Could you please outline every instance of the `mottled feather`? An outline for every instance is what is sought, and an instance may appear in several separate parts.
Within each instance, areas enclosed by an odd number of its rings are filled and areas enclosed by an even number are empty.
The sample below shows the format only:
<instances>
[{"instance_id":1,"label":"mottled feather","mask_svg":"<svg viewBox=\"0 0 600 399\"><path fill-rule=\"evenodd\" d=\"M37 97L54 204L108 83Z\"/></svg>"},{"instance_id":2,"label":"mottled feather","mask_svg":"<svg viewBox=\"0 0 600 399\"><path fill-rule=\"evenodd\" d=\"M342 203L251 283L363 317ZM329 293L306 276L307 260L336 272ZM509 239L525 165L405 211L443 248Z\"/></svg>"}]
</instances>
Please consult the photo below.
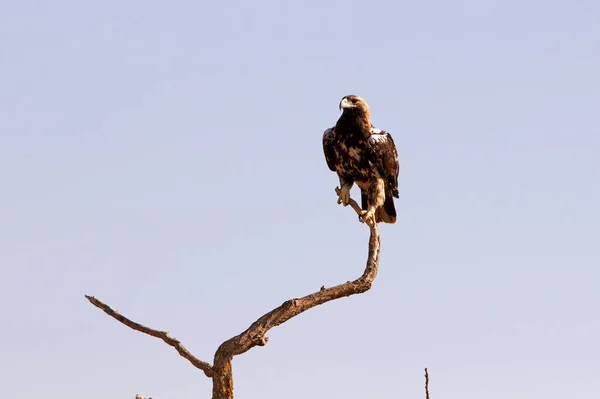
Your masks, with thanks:
<instances>
[{"instance_id":1,"label":"mottled feather","mask_svg":"<svg viewBox=\"0 0 600 399\"><path fill-rule=\"evenodd\" d=\"M337 161L336 152L334 146L334 133L333 128L329 128L324 131L323 137L323 147L327 165L331 171L336 171L336 165Z\"/></svg>"},{"instance_id":2,"label":"mottled feather","mask_svg":"<svg viewBox=\"0 0 600 399\"><path fill-rule=\"evenodd\" d=\"M375 163L380 175L386 180L386 188L390 190L395 198L399 198L398 185L399 164L397 151L392 137L388 132L375 128L371 128L371 135L367 141L370 154L370 160Z\"/></svg>"},{"instance_id":3,"label":"mottled feather","mask_svg":"<svg viewBox=\"0 0 600 399\"><path fill-rule=\"evenodd\" d=\"M340 180L340 186L349 188L355 183L361 188L362 209L371 212L375 212L375 218L377 222L395 223L396 213L393 198L399 198L398 183L399 166L397 150L394 141L388 132L376 128L371 124L369 107L363 99L357 96L352 95L343 97L340 107L343 111L335 126L324 131L322 140L324 153L329 170L336 172Z\"/></svg>"}]
</instances>

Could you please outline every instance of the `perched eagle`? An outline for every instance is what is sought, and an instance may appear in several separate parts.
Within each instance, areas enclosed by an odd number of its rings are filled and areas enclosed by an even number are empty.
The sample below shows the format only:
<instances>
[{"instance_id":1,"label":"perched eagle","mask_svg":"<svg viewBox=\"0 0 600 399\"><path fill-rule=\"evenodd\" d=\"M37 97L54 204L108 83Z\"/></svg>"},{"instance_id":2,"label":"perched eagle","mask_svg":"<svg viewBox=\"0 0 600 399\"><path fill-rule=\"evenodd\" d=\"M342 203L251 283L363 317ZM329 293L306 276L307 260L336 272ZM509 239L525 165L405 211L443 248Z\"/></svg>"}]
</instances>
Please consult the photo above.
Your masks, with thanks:
<instances>
[{"instance_id":1,"label":"perched eagle","mask_svg":"<svg viewBox=\"0 0 600 399\"><path fill-rule=\"evenodd\" d=\"M361 204L362 212L361 221L371 225L375 222L395 223L397 214L395 208L393 197L399 198L398 185L399 162L396 148L391 135L387 132L376 128L371 124L369 107L365 100L355 95L347 95L341 101L338 108L343 111L334 127L326 129L323 135L323 149L328 167L338 175L340 183L340 192L338 202L346 206L350 199L350 190L355 182L361 190Z\"/></svg>"}]
</instances>

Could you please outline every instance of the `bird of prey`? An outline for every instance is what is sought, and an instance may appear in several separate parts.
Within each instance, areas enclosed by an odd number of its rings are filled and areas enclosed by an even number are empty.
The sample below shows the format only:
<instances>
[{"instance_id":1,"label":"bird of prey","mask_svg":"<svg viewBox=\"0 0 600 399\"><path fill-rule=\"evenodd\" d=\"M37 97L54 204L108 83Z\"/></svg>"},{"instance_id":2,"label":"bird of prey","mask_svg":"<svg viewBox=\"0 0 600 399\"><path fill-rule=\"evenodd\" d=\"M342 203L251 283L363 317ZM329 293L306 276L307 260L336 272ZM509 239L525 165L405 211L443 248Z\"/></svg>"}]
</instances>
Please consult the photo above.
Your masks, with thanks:
<instances>
[{"instance_id":1,"label":"bird of prey","mask_svg":"<svg viewBox=\"0 0 600 399\"><path fill-rule=\"evenodd\" d=\"M369 106L365 100L356 95L346 95L339 104L339 108L342 112L335 126L325 130L323 137L323 149L327 164L330 170L337 173L340 183L340 189L338 201L346 207L350 200L350 190L355 182L361 191L361 205L362 213L359 219L371 226L375 223L383 222L393 224L397 217L393 197L399 198L398 187L399 164L397 151L391 135L385 131L374 127L371 122Z\"/></svg>"}]
</instances>

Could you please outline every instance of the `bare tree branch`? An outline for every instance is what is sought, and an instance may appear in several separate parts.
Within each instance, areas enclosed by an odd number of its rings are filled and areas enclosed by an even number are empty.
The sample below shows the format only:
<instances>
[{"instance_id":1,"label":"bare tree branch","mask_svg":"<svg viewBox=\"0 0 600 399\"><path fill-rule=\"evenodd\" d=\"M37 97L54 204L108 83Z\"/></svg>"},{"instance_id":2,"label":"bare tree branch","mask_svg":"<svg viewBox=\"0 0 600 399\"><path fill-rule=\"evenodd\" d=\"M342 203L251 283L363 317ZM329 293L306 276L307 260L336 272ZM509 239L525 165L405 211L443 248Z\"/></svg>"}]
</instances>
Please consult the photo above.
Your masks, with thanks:
<instances>
[{"instance_id":1,"label":"bare tree branch","mask_svg":"<svg viewBox=\"0 0 600 399\"><path fill-rule=\"evenodd\" d=\"M264 315L251 325L247 330L223 343L216 351L213 364L214 375L213 380L213 399L233 399L233 383L231 367L231 361L234 356L241 354L256 346L263 346L268 342L267 331L285 322L298 314L329 301L356 294L362 293L370 289L373 281L377 275L380 249L380 238L378 229L376 224L370 227L369 252L365 272L356 280L328 288L321 287L319 291L300 298L292 299L285 302L280 306ZM362 210L355 201L351 199L350 204L359 216Z\"/></svg>"},{"instance_id":2,"label":"bare tree branch","mask_svg":"<svg viewBox=\"0 0 600 399\"><path fill-rule=\"evenodd\" d=\"M165 332L152 329L132 321L123 316L92 296L85 295L91 303L130 328L161 339L169 345L174 347L179 353L213 380L213 399L233 399L233 382L231 362L234 356L242 354L256 346L264 346L268 341L266 334L269 330L310 309L326 302L348 296L362 293L370 289L378 271L380 248L380 235L376 224L369 226L370 234L366 267L362 275L358 279L328 288L322 286L320 290L300 298L296 298L285 301L282 305L262 316L243 332L222 343L215 353L213 366L194 357L177 339L171 337ZM363 211L354 200L350 199L349 204L360 217ZM335 190L339 194L339 187Z\"/></svg>"},{"instance_id":3,"label":"bare tree branch","mask_svg":"<svg viewBox=\"0 0 600 399\"><path fill-rule=\"evenodd\" d=\"M426 399L430 399L429 388L429 379L428 370L429 369L425 368L425 387Z\"/></svg>"},{"instance_id":4,"label":"bare tree branch","mask_svg":"<svg viewBox=\"0 0 600 399\"><path fill-rule=\"evenodd\" d=\"M173 337L169 336L168 332L164 331L155 330L135 322L123 316L99 300L92 296L85 295L86 298L95 306L99 308L112 317L129 327L135 330L154 337L159 338L169 345L175 348L180 355L188 360L196 367L204 371L205 375L210 378L213 376L213 370L211 365L199 359L192 354L182 345L180 341Z\"/></svg>"}]
</instances>

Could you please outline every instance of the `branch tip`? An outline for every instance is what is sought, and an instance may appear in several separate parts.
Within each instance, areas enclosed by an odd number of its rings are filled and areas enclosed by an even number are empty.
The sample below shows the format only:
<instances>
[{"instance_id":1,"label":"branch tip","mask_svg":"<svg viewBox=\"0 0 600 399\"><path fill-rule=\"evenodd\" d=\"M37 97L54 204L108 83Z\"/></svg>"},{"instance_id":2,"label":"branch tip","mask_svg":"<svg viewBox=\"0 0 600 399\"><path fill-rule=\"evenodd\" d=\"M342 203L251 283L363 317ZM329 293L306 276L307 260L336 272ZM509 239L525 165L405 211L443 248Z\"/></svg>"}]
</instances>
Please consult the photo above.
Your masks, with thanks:
<instances>
[{"instance_id":1,"label":"branch tip","mask_svg":"<svg viewBox=\"0 0 600 399\"><path fill-rule=\"evenodd\" d=\"M213 370L211 365L199 359L192 354L182 345L180 341L170 336L167 332L153 329L133 321L120 314L96 298L86 295L86 298L95 306L102 310L107 314L121 323L135 330L154 337L159 338L172 347L183 357L195 366L203 371L207 377L212 378L213 374Z\"/></svg>"}]
</instances>

